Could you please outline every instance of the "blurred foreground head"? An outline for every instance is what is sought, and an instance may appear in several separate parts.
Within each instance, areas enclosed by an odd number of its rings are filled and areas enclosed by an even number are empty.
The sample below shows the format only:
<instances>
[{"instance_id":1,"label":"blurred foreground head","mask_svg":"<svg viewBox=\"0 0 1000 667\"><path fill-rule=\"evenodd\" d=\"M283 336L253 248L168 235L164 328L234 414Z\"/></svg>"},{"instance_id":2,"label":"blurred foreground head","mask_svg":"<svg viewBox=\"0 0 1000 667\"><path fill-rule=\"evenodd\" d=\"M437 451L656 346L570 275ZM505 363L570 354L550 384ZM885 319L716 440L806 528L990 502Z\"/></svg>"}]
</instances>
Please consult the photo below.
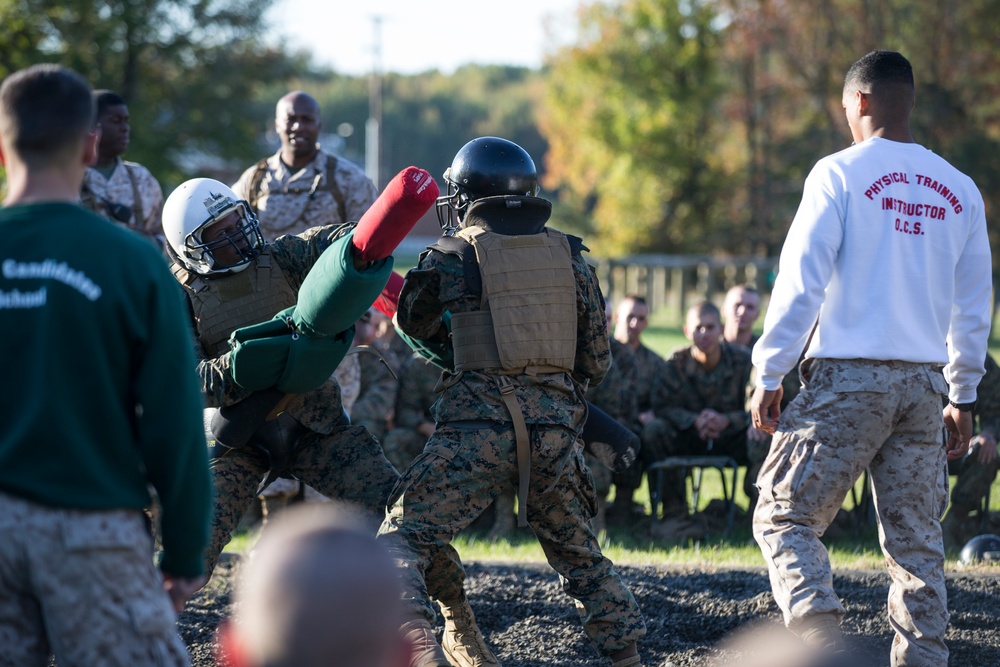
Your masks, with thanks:
<instances>
[{"instance_id":1,"label":"blurred foreground head","mask_svg":"<svg viewBox=\"0 0 1000 667\"><path fill-rule=\"evenodd\" d=\"M709 663L709 667L874 667L874 663L851 652L831 654L821 652L804 644L801 639L779 624L756 623L741 628L715 646L716 657Z\"/></svg>"},{"instance_id":2,"label":"blurred foreground head","mask_svg":"<svg viewBox=\"0 0 1000 667\"><path fill-rule=\"evenodd\" d=\"M351 511L340 505L310 505L288 509L269 525L249 562L243 567L236 595L234 616L220 628L219 639L223 654L218 662L234 667L394 667L406 665L410 656L398 633L402 613L398 576L392 559Z\"/></svg>"}]
</instances>

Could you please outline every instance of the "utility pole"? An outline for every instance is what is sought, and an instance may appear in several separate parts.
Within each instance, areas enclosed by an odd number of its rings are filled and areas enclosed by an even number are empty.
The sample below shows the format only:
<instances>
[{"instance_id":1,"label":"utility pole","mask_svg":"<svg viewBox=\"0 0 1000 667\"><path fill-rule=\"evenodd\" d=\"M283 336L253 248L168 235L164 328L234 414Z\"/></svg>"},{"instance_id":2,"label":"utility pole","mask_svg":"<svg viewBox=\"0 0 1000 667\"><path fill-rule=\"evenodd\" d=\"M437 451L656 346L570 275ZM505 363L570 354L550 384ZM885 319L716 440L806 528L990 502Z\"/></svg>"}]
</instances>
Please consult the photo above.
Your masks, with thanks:
<instances>
[{"instance_id":1,"label":"utility pole","mask_svg":"<svg viewBox=\"0 0 1000 667\"><path fill-rule=\"evenodd\" d=\"M374 31L373 58L373 65L371 74L369 78L369 116L366 122L366 153L365 166L366 174L380 190L382 107L381 54L381 34L382 16L372 16Z\"/></svg>"}]
</instances>

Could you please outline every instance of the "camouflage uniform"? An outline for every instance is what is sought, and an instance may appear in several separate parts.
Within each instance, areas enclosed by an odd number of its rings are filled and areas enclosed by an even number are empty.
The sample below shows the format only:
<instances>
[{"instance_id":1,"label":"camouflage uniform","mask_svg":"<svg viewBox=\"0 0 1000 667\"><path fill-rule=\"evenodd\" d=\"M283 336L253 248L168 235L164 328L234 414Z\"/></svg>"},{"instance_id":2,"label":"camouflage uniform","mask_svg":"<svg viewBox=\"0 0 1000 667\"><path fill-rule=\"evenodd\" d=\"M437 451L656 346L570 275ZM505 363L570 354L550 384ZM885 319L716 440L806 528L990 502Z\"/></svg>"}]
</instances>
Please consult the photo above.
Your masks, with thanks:
<instances>
[{"instance_id":1,"label":"camouflage uniform","mask_svg":"<svg viewBox=\"0 0 1000 667\"><path fill-rule=\"evenodd\" d=\"M653 409L659 421L654 427L653 421L647 424L645 430L648 434L654 428L661 429L648 439L664 448L647 454L660 459L671 456L712 454L732 457L741 465L748 464L746 431L749 421L745 408L746 392L752 369L750 353L747 347L722 342L720 359L714 368L708 370L692 356L691 346L677 350L665 364L664 371L655 381L652 397ZM712 444L711 449L699 436L694 424L700 412L705 409L712 409L730 419L730 424ZM745 476L744 487L750 484Z\"/></svg>"},{"instance_id":2,"label":"camouflage uniform","mask_svg":"<svg viewBox=\"0 0 1000 667\"><path fill-rule=\"evenodd\" d=\"M81 202L84 207L118 224L123 224L150 237L163 237L161 215L164 201L161 187L148 169L138 163L125 161L116 157L116 166L109 179L93 167L86 169ZM102 199L113 204L120 204L129 208L132 215L128 223L124 223L112 217ZM135 201L138 192L139 202Z\"/></svg>"},{"instance_id":3,"label":"camouflage uniform","mask_svg":"<svg viewBox=\"0 0 1000 667\"><path fill-rule=\"evenodd\" d=\"M404 470L423 449L428 438L416 429L423 423L434 421L430 410L436 399L435 387L441 375L441 369L414 352L401 370L395 404L395 428L387 434L383 442L383 448L387 457L398 470Z\"/></svg>"},{"instance_id":4,"label":"camouflage uniform","mask_svg":"<svg viewBox=\"0 0 1000 667\"><path fill-rule=\"evenodd\" d=\"M635 355L628 346L614 339L610 339L612 365L604 380L598 385L589 387L586 393L587 400L630 429L638 431L638 403L636 393L636 378L639 373ZM613 474L610 469L588 453L585 459L593 474L599 498L606 497L611 488Z\"/></svg>"},{"instance_id":5,"label":"camouflage uniform","mask_svg":"<svg viewBox=\"0 0 1000 667\"><path fill-rule=\"evenodd\" d=\"M378 443L363 427L350 425L344 418L339 387L332 378L313 392L295 395L285 412L306 430L294 449L289 472L330 498L347 500L357 504L374 518L383 514L386 499L398 475L385 458ZM258 486L270 468L268 457L256 449L228 449L212 462L215 496L212 539L206 555L208 571L213 569L222 550L229 541L233 531L254 500ZM295 293L321 253L343 230L336 227L316 228L299 236L288 236L275 241L270 247L271 260L279 266ZM198 351L201 356L198 371L208 408L234 405L249 394L233 381L230 368L230 356L224 341L217 350L206 350L199 337ZM225 281L240 275L206 279ZM245 271L255 271L259 257ZM251 323L235 323L234 329ZM195 322L196 329L200 332L201 322Z\"/></svg>"},{"instance_id":6,"label":"camouflage uniform","mask_svg":"<svg viewBox=\"0 0 1000 667\"><path fill-rule=\"evenodd\" d=\"M951 506L942 525L948 546L960 546L980 532L978 523L969 522L970 515L979 510L1000 468L1000 457L985 465L978 460L978 450L974 450L961 459L948 462L949 473L958 477L951 492ZM988 353L985 359L986 372L979 385L977 405L978 433L989 432L996 438L1000 438L1000 367Z\"/></svg>"},{"instance_id":7,"label":"camouflage uniform","mask_svg":"<svg viewBox=\"0 0 1000 667\"><path fill-rule=\"evenodd\" d=\"M657 460L657 452L662 451L663 445L660 439L665 431L665 426L659 418L654 418L644 426L637 422L633 425L625 424L631 428L635 428L640 435L641 447L637 461L627 469L612 476L617 489L616 496L631 499L641 482L645 466ZM665 362L659 355L640 343L639 347L634 352L636 371L633 389L635 397L637 414L652 410L651 395L656 378L662 374Z\"/></svg>"},{"instance_id":8,"label":"camouflage uniform","mask_svg":"<svg viewBox=\"0 0 1000 667\"><path fill-rule=\"evenodd\" d=\"M653 387L652 402L654 412L668 427L667 437L657 439L665 445L665 450L654 453L660 458L677 455L699 455L708 453L705 442L700 439L694 427L694 422L703 409L713 409L729 418L730 424L713 446L711 452L732 457L745 464L746 460L746 429L749 423L745 407L746 388L749 381L752 366L749 350L745 347L722 342L720 361L709 371L692 356L690 347L677 350L665 365L663 374L658 377Z\"/></svg>"},{"instance_id":9,"label":"camouflage uniform","mask_svg":"<svg viewBox=\"0 0 1000 667\"><path fill-rule=\"evenodd\" d=\"M392 423L392 414L396 396L398 382L388 364L389 363L372 352L363 350L358 353L360 368L360 392L350 412L352 423L363 426L381 442Z\"/></svg>"},{"instance_id":10,"label":"camouflage uniform","mask_svg":"<svg viewBox=\"0 0 1000 667\"><path fill-rule=\"evenodd\" d=\"M574 256L572 266L576 284L576 358L572 379L567 373L514 374L509 377L529 431L531 465L526 516L552 565L564 578L564 590L583 604L582 620L585 630L600 653L607 655L630 646L645 633L645 625L634 598L602 551L589 523L596 511L595 485L583 458L579 435L586 409L578 383L602 380L610 363L604 305L595 274L579 254ZM391 507L378 536L401 565L405 604L409 612L433 621L435 614L427 599L423 575L428 559L488 507L508 483L518 485L518 472L514 431L510 414L490 373L468 371L455 375L445 374L443 393L433 407L438 427L419 456L408 468L390 497ZM418 267L408 273L396 317L401 330L418 339L430 339L437 331L445 309L454 314L481 310L482 299L467 286L460 257L432 250L422 255Z\"/></svg>"},{"instance_id":11,"label":"camouflage uniform","mask_svg":"<svg viewBox=\"0 0 1000 667\"><path fill-rule=\"evenodd\" d=\"M162 575L151 557L153 544L141 512L133 510L86 510L46 507L0 492L0 534L13 537L7 547L24 553L24 569L5 569L2 576L13 585L13 593L0 610L0 644L3 648L0 665L48 665L50 650L70 665L190 665L189 655L172 622L176 615L164 588ZM81 605L81 593L118 606ZM46 637L35 642L25 641L40 625L44 625ZM18 599L30 600L34 614L24 614L25 605L13 606ZM46 567L36 567L41 562L50 564Z\"/></svg>"},{"instance_id":12,"label":"camouflage uniform","mask_svg":"<svg viewBox=\"0 0 1000 667\"><path fill-rule=\"evenodd\" d=\"M330 175L326 173L329 156L320 150L311 163L295 171L288 167L280 160L280 151L266 160L266 166L258 193L251 193L249 187L257 169L256 165L246 170L232 188L238 197L251 201L256 197L256 210L262 234L266 240L271 241L282 235L299 234L312 227L358 221L378 196L376 188L360 167L342 158L337 158L334 179L343 204L343 217L340 204L329 186Z\"/></svg>"},{"instance_id":13,"label":"camouflage uniform","mask_svg":"<svg viewBox=\"0 0 1000 667\"><path fill-rule=\"evenodd\" d=\"M947 501L946 460L940 437L942 429L941 397L948 389L940 370L931 365L890 361L809 359L800 367L804 388L781 416L774 442L758 478L760 493L753 528L767 563L774 597L784 612L785 624L793 631L809 625L815 617L827 614L842 620L845 610L833 589L829 558L819 538L835 517L851 487L867 467L873 487L882 545L887 554L892 583L887 610L896 633L892 654L923 660L904 664L946 665L948 652L942 641L947 623L944 554L937 522L926 517L942 515Z\"/></svg>"},{"instance_id":14,"label":"camouflage uniform","mask_svg":"<svg viewBox=\"0 0 1000 667\"><path fill-rule=\"evenodd\" d=\"M764 437L757 439L747 437L747 467L744 488L750 500L750 506L747 511L752 513L757 497L756 481L761 467L768 453L772 440L772 435L760 431ZM798 364L782 379L782 386L783 392L780 408L783 412L794 398L799 394L800 386ZM755 389L755 374L752 370L750 381L747 386L748 402Z\"/></svg>"}]
</instances>

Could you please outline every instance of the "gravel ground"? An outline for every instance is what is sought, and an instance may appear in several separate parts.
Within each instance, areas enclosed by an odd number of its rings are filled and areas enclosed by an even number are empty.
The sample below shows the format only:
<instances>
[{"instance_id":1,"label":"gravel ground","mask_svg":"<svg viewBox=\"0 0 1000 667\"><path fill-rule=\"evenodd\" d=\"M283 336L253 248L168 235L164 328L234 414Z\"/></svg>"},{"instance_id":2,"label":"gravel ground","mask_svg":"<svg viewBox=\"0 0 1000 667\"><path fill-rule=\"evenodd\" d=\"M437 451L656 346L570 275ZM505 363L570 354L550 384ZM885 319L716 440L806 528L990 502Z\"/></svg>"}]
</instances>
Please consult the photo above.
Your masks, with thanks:
<instances>
[{"instance_id":1,"label":"gravel ground","mask_svg":"<svg viewBox=\"0 0 1000 667\"><path fill-rule=\"evenodd\" d=\"M715 646L733 631L756 623L779 624L781 616L771 597L766 571L677 572L651 567L618 567L638 600L646 619L649 634L638 644L646 666L704 667L723 655ZM515 565L466 562L468 592L480 626L504 667L594 666L607 664L587 642L571 599L562 592L557 575L546 565ZM947 639L951 652L950 665L966 667L1000 667L1000 585L995 571L950 574L948 589L952 617ZM892 632L884 617L889 578L881 572L838 572L833 581L848 611L844 626L862 659L856 667L887 667ZM193 598L179 620L180 632L189 646L195 667L212 667L214 629L230 609L233 582L240 556L226 554L210 584ZM749 665L742 661L727 653L725 665Z\"/></svg>"}]
</instances>

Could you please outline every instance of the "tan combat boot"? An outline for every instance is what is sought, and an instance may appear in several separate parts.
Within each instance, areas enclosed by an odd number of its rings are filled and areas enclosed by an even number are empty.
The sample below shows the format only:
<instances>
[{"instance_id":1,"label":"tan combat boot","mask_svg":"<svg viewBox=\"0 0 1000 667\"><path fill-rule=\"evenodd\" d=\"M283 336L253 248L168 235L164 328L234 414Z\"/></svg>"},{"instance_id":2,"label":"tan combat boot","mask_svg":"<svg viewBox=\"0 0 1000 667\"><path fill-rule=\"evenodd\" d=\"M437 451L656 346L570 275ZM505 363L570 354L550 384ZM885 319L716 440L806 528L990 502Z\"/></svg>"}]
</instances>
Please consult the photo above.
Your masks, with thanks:
<instances>
[{"instance_id":1,"label":"tan combat boot","mask_svg":"<svg viewBox=\"0 0 1000 667\"><path fill-rule=\"evenodd\" d=\"M638 653L636 645L634 644L612 654L610 657L612 661L612 667L639 667L641 664L641 659Z\"/></svg>"},{"instance_id":2,"label":"tan combat boot","mask_svg":"<svg viewBox=\"0 0 1000 667\"><path fill-rule=\"evenodd\" d=\"M411 659L408 667L453 667L446 657L443 650L434 637L430 623L426 619L418 618L404 623L400 629L400 634L411 647Z\"/></svg>"},{"instance_id":3,"label":"tan combat boot","mask_svg":"<svg viewBox=\"0 0 1000 667\"><path fill-rule=\"evenodd\" d=\"M798 630L799 637L805 645L823 654L835 654L847 651L846 642L837 617L833 614L819 614L811 619L805 628Z\"/></svg>"},{"instance_id":4,"label":"tan combat boot","mask_svg":"<svg viewBox=\"0 0 1000 667\"><path fill-rule=\"evenodd\" d=\"M487 645L476 623L474 614L464 593L459 599L451 601L439 601L445 622L442 646L445 654L454 667L500 667L500 663Z\"/></svg>"}]
</instances>

